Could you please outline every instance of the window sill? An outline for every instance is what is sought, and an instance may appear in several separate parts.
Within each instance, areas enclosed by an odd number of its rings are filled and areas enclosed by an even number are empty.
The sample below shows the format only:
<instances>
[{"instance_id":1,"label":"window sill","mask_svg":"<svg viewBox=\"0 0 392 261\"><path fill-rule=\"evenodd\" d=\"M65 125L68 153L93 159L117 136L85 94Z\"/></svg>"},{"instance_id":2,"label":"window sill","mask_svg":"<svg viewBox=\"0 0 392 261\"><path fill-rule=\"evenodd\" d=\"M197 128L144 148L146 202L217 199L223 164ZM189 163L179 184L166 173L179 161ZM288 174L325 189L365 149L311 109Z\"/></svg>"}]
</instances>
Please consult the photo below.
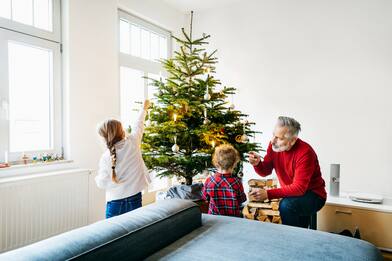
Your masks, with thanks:
<instances>
[{"instance_id":1,"label":"window sill","mask_svg":"<svg viewBox=\"0 0 392 261\"><path fill-rule=\"evenodd\" d=\"M53 171L70 169L75 167L73 160L60 160L58 161L47 162L39 163L41 162L36 163L32 163L16 165L12 165L9 167L4 168L0 168L0 179L6 177L10 177L25 176L27 175L40 173Z\"/></svg>"}]
</instances>

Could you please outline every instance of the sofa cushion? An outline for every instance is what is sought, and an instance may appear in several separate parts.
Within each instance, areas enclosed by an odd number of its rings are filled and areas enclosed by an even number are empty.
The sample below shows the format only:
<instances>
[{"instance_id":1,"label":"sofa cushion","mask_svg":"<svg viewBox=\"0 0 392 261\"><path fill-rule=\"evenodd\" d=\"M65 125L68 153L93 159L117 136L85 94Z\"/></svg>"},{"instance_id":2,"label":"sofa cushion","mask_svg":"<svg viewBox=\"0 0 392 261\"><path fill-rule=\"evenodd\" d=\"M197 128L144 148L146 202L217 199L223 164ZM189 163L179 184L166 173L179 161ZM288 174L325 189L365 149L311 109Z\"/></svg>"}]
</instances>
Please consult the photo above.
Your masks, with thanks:
<instances>
[{"instance_id":1,"label":"sofa cushion","mask_svg":"<svg viewBox=\"0 0 392 261\"><path fill-rule=\"evenodd\" d=\"M85 260L139 260L148 256L178 239L201 225L201 215L199 207L194 203L190 201L173 199L161 201L130 212L61 234L25 247L10 251L0 255L0 260L66 260L70 259Z\"/></svg>"},{"instance_id":2,"label":"sofa cushion","mask_svg":"<svg viewBox=\"0 0 392 261\"><path fill-rule=\"evenodd\" d=\"M231 217L207 215L203 214L202 219L202 226L154 254L145 260L171 260L180 261L207 260L211 261L216 260L234 261L239 260L255 260L278 261L282 260L299 261L311 261L316 260L335 261L339 260L354 261L382 261L382 257L379 250L373 245L365 241L325 232L257 221Z\"/></svg>"}]
</instances>

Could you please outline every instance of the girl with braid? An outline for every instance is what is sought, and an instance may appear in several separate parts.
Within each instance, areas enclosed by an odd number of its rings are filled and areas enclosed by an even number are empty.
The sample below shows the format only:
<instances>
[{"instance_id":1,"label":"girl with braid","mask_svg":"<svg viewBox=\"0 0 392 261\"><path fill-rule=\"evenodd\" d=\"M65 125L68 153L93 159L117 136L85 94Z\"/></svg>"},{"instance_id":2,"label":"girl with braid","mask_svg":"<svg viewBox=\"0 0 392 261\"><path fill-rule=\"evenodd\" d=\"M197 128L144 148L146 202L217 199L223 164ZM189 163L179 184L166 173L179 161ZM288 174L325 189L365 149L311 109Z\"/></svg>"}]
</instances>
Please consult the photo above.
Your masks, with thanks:
<instances>
[{"instance_id":1,"label":"girl with braid","mask_svg":"<svg viewBox=\"0 0 392 261\"><path fill-rule=\"evenodd\" d=\"M100 160L98 174L95 179L97 186L102 189L106 189L106 218L113 217L133 210L142 206L142 196L141 191L151 182L148 171L143 161L140 147L144 128L144 121L150 102L146 100L135 125L132 129L132 133L127 137L121 122L116 120L110 119L102 123L98 130L99 134L105 141L107 149L103 154Z\"/></svg>"}]
</instances>

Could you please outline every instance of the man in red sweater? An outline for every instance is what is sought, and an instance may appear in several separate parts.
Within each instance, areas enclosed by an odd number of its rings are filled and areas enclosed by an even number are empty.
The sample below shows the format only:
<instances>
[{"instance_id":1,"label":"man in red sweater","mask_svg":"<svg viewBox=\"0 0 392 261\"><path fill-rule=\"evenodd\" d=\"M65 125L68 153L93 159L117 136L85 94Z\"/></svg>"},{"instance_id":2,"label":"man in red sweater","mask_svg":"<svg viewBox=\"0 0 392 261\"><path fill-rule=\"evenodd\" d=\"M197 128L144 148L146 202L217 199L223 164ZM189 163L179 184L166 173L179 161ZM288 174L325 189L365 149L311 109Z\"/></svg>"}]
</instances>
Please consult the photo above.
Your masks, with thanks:
<instances>
[{"instance_id":1,"label":"man in red sweater","mask_svg":"<svg viewBox=\"0 0 392 261\"><path fill-rule=\"evenodd\" d=\"M260 156L254 152L249 152L249 161L254 167L256 173L263 177L270 175L274 168L279 180L280 188L265 190L252 191L251 194L256 200L261 201L268 199L283 198L280 203L279 209L283 224L307 228L310 223L310 216L314 214L324 206L326 199L325 183L322 177L318 160L316 154L310 145L298 138L298 134L301 129L300 125L295 119L281 116L276 124L272 138L263 161L261 161Z\"/></svg>"}]
</instances>

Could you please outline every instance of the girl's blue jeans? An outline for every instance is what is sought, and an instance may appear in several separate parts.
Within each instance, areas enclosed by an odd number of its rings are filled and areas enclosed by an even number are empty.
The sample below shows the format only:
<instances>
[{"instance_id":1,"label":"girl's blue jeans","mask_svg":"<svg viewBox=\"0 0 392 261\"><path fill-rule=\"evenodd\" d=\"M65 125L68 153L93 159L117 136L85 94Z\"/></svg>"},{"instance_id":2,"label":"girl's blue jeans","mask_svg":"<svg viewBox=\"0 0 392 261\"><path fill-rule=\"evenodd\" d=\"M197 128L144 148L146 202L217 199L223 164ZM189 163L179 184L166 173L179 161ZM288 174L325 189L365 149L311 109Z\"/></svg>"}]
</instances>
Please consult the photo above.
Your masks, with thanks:
<instances>
[{"instance_id":1,"label":"girl's blue jeans","mask_svg":"<svg viewBox=\"0 0 392 261\"><path fill-rule=\"evenodd\" d=\"M120 215L133 210L141 207L142 205L142 193L140 192L132 196L122 199L115 200L107 202L106 209L106 218L109 218L115 216Z\"/></svg>"}]
</instances>

